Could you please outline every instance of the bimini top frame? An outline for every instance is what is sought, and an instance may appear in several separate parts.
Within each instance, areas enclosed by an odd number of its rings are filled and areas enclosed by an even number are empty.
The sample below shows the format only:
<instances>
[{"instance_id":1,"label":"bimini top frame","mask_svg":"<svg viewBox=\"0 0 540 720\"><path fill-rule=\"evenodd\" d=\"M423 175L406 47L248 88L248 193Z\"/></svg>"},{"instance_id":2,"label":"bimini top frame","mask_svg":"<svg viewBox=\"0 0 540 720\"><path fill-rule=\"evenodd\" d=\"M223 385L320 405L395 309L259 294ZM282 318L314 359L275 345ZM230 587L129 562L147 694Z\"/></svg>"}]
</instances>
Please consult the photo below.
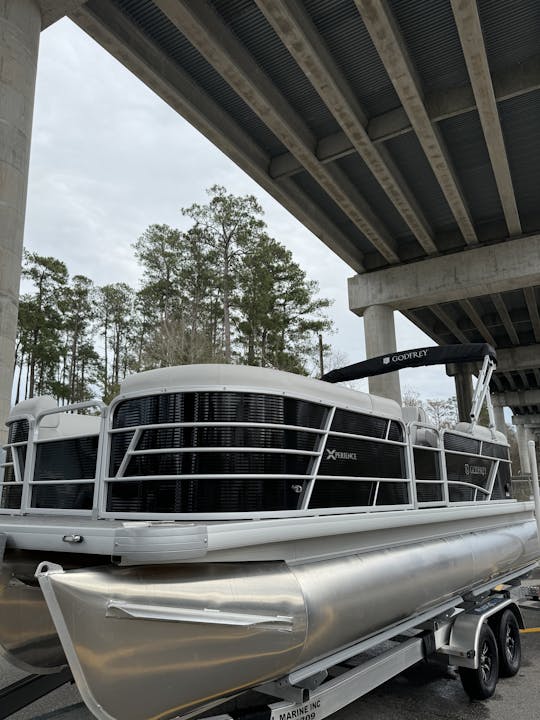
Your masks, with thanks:
<instances>
[{"instance_id":1,"label":"bimini top frame","mask_svg":"<svg viewBox=\"0 0 540 720\"><path fill-rule=\"evenodd\" d=\"M322 376L322 380L331 383L335 383L366 378L397 371L404 368L448 364L468 364L482 362L474 392L470 415L471 421L470 428L471 434L477 422L483 402L486 401L489 418L489 426L494 438L495 419L489 391L490 381L496 366L496 351L492 346L486 343L470 343L412 349L379 356L331 371Z\"/></svg>"}]
</instances>

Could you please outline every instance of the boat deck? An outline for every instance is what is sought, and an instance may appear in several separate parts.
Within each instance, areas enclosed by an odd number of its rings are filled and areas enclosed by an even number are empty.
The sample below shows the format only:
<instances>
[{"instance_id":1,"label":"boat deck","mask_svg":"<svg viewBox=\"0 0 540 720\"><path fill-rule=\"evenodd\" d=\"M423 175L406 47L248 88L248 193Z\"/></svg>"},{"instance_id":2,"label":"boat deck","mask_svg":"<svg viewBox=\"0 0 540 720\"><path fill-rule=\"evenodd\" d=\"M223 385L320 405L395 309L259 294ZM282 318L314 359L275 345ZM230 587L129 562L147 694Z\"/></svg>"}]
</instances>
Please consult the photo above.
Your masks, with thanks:
<instances>
[{"instance_id":1,"label":"boat deck","mask_svg":"<svg viewBox=\"0 0 540 720\"><path fill-rule=\"evenodd\" d=\"M87 517L63 515L0 516L0 537L6 536L6 550L13 549L57 553L98 555L115 558L121 565L213 561L284 560L290 563L326 558L356 550L367 551L381 547L381 532L384 532L384 546L419 540L426 540L481 530L533 518L534 503L502 500L483 504L405 510L312 515L286 518L212 521L208 522L95 520Z\"/></svg>"}]
</instances>

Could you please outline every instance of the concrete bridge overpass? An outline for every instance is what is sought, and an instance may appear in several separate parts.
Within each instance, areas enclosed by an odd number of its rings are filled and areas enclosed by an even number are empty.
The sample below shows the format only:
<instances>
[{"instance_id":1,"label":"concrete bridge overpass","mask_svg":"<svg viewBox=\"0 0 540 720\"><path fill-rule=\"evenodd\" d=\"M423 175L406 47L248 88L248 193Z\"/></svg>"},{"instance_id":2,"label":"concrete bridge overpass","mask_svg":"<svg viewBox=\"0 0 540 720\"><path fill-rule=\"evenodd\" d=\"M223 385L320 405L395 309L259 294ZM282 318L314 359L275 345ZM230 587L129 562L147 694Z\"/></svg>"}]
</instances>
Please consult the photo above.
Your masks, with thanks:
<instances>
[{"instance_id":1,"label":"concrete bridge overpass","mask_svg":"<svg viewBox=\"0 0 540 720\"><path fill-rule=\"evenodd\" d=\"M0 7L0 191L1 415L5 414L9 396L35 74L40 31L66 14L211 140L356 271L349 285L350 308L365 319L367 356L395 350L394 311L402 312L438 343L489 341L499 350L500 364L492 386L502 426L502 406L509 405L527 433L540 412L540 95L540 7L535 0L429 0L151 0L1 0ZM399 378L372 379L370 391L399 398ZM471 374L456 370L456 387L462 413L470 394Z\"/></svg>"}]
</instances>

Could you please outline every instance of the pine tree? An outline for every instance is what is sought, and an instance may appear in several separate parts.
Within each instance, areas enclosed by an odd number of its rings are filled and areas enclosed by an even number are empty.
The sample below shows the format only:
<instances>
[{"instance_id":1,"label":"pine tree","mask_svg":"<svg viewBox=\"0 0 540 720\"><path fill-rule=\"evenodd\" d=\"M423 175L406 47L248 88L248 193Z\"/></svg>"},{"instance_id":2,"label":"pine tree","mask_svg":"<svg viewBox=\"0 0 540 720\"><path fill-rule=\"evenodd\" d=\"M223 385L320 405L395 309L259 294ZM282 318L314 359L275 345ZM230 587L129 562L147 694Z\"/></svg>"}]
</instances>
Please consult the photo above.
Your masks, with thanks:
<instances>
[{"instance_id":1,"label":"pine tree","mask_svg":"<svg viewBox=\"0 0 540 720\"><path fill-rule=\"evenodd\" d=\"M228 193L224 187L215 184L207 192L211 199L206 205L196 204L182 210L183 214L195 221L195 227L200 237L209 249L215 253L217 272L215 280L220 293L223 316L224 361L229 364L233 357L231 323L231 313L236 275L240 261L250 243L254 243L264 229L264 223L262 219L262 209L254 196L238 197Z\"/></svg>"},{"instance_id":2,"label":"pine tree","mask_svg":"<svg viewBox=\"0 0 540 720\"><path fill-rule=\"evenodd\" d=\"M63 320L59 301L67 285L68 273L65 264L59 260L34 253L25 252L22 276L33 283L33 291L24 295L21 302L18 343L19 387L21 383L21 376L26 369L26 384L24 396L29 397L54 392L54 377L61 355L61 336Z\"/></svg>"}]
</instances>

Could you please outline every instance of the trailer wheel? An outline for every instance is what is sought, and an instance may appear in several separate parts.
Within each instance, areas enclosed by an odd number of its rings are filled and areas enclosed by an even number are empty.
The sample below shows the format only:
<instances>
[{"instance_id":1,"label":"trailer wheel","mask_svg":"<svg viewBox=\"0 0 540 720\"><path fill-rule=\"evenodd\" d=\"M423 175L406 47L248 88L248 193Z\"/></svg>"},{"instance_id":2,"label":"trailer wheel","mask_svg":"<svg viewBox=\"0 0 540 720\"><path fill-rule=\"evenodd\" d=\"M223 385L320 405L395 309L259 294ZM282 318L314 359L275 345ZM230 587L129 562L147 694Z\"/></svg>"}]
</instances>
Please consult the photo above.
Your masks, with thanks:
<instances>
[{"instance_id":1,"label":"trailer wheel","mask_svg":"<svg viewBox=\"0 0 540 720\"><path fill-rule=\"evenodd\" d=\"M521 665L521 644L519 626L515 615L510 609L506 609L501 615L497 630L497 641L499 656L499 673L500 677L511 677L517 674Z\"/></svg>"},{"instance_id":2,"label":"trailer wheel","mask_svg":"<svg viewBox=\"0 0 540 720\"><path fill-rule=\"evenodd\" d=\"M488 625L484 624L480 632L479 641L479 665L477 669L463 668L459 668L460 677L464 690L472 700L483 700L489 698L494 694L499 674L499 662L497 644L494 633Z\"/></svg>"}]
</instances>

